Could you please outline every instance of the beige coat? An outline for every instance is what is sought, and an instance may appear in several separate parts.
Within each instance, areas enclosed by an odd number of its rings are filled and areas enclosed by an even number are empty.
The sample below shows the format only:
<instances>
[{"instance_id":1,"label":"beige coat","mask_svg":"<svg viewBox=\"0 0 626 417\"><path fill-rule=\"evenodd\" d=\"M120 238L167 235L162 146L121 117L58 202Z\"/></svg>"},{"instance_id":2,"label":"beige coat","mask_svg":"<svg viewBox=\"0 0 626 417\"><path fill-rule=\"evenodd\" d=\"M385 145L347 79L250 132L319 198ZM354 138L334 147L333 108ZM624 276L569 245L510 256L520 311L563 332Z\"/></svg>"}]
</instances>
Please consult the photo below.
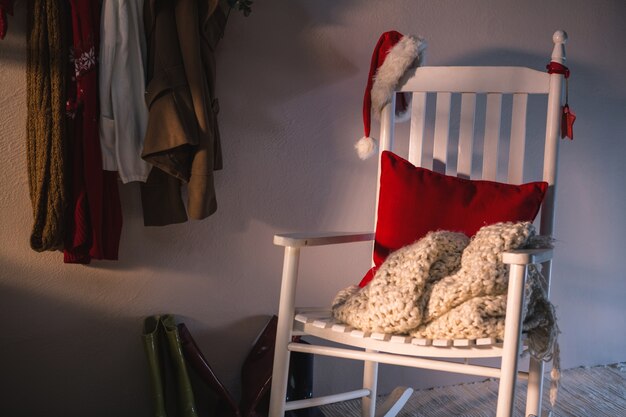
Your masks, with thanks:
<instances>
[{"instance_id":1,"label":"beige coat","mask_svg":"<svg viewBox=\"0 0 626 417\"><path fill-rule=\"evenodd\" d=\"M209 1L195 0L145 0L144 15L148 55L146 78L147 84L145 97L149 110L148 124L143 149L142 158L159 169L153 169L146 184L142 186L142 201L145 225L163 225L187 221L187 214L193 219L203 219L216 211L217 207L212 171L222 168L220 141L217 120L219 105L215 95L215 48L223 33L226 17L216 0ZM181 198L180 183L188 183L188 196L187 213Z\"/></svg>"}]
</instances>

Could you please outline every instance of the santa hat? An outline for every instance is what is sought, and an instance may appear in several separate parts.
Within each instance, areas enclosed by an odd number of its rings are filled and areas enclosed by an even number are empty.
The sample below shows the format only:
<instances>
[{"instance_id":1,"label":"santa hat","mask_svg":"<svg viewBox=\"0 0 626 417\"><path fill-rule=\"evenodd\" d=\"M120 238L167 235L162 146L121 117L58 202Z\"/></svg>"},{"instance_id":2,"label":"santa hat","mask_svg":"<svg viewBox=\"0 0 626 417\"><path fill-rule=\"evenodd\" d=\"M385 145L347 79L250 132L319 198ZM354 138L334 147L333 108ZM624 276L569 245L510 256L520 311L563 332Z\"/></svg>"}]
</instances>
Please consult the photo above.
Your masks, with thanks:
<instances>
[{"instance_id":1,"label":"santa hat","mask_svg":"<svg viewBox=\"0 0 626 417\"><path fill-rule=\"evenodd\" d=\"M378 119L384 106L389 103L400 79L410 67L422 65L424 57L424 51L427 45L424 39L412 36L405 36L396 31L390 31L382 34L377 43L372 55L367 85L364 96L363 109L364 136L356 143L355 147L360 158L366 159L376 152L376 141L370 137L371 113ZM395 110L397 121L407 120L409 116L410 95L405 93L399 93Z\"/></svg>"}]
</instances>

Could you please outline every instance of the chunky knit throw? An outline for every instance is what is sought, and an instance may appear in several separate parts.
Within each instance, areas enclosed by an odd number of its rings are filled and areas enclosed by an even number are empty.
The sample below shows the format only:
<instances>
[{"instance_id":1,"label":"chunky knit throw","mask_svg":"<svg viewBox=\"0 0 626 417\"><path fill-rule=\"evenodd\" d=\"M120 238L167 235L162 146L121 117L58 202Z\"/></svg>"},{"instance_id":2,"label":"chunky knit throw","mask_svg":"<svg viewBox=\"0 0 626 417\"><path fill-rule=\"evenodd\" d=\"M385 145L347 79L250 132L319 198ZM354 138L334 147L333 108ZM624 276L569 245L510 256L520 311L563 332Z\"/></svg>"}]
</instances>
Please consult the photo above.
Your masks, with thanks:
<instances>
[{"instance_id":1,"label":"chunky knit throw","mask_svg":"<svg viewBox=\"0 0 626 417\"><path fill-rule=\"evenodd\" d=\"M62 249L64 238L64 213L66 209L65 156L66 149L64 145L65 93L64 75L67 52L65 48L64 25L61 2L57 0L29 0L27 13L27 148L29 189L34 218L30 242L32 249L38 251Z\"/></svg>"},{"instance_id":2,"label":"chunky knit throw","mask_svg":"<svg viewBox=\"0 0 626 417\"><path fill-rule=\"evenodd\" d=\"M423 238L392 253L381 266L371 282L363 288L352 286L340 291L333 302L332 310L334 318L365 331L410 335L415 337L433 339L472 339L490 337L502 339L504 335L504 326L509 267L502 262L502 253L514 249L545 247L551 244L545 236L537 236L533 225L528 222L500 223L482 227L471 241L465 234L446 231L430 232ZM543 277L536 266L530 265L528 270L523 317L523 331L527 333L528 352L535 358L548 361L559 351L556 342L558 331L554 309L547 297L542 283ZM558 379L558 356L553 365L553 384L555 393Z\"/></svg>"}]
</instances>

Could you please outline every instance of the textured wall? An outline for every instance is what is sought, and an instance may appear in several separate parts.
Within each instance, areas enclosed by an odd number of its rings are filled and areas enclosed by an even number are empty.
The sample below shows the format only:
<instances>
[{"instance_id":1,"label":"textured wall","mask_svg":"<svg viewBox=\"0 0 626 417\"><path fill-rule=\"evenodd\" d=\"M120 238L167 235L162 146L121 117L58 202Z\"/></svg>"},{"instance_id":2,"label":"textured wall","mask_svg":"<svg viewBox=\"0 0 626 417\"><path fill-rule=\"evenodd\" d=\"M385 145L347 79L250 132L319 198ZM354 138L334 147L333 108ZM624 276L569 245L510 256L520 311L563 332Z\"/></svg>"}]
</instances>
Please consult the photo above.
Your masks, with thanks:
<instances>
[{"instance_id":1,"label":"textured wall","mask_svg":"<svg viewBox=\"0 0 626 417\"><path fill-rule=\"evenodd\" d=\"M250 18L232 13L218 56L218 77L225 169L217 174L219 211L207 220L162 228L143 228L137 185L121 186L124 223L119 262L94 262L91 266L63 265L60 253L34 253L28 247L31 219L27 188L25 142L25 1L19 2L6 40L0 42L0 227L0 317L7 319L0 334L0 414L4 416L149 416L150 394L140 336L143 316L168 311L182 316L220 376L238 395L240 366L258 331L277 308L282 252L270 243L275 232L289 230L370 230L374 199L375 161L360 162L351 146L362 133L360 108L371 50L380 32L391 29L420 34L429 40L428 64L526 64L540 69L548 61L553 30L563 28L569 32L568 63L572 70L570 100L578 116L575 142L563 143L556 232L557 244L553 295L561 322L563 366L625 361L626 343L623 300L626 282L620 263L625 253L626 171L626 57L626 4L620 1L410 1L273 1L255 1ZM357 244L344 249L311 249L302 256L302 294L310 293L313 303L327 303L338 289L357 280L368 264L368 244ZM382 368L383 392L399 381L419 387L460 381L454 376ZM358 369L321 367L317 371L330 374L336 386Z\"/></svg>"}]
</instances>

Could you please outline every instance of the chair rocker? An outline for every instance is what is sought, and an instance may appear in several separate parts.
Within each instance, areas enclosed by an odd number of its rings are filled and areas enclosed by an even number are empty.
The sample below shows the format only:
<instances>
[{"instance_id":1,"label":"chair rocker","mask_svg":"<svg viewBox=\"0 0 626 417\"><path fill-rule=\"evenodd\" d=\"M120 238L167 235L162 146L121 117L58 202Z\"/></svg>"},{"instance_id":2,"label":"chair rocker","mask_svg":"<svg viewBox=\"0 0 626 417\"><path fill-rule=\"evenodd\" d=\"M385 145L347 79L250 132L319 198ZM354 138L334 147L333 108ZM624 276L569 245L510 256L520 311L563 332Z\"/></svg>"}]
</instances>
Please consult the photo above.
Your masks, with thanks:
<instances>
[{"instance_id":1,"label":"chair rocker","mask_svg":"<svg viewBox=\"0 0 626 417\"><path fill-rule=\"evenodd\" d=\"M530 359L528 372L518 371L518 359L524 347L521 329L524 289L528 264L541 264L548 295L553 249L516 250L503 254L503 262L509 265L509 274L504 339L448 340L419 339L404 335L362 332L333 319L329 308L296 309L295 301L300 250L308 246L330 245L374 240L374 233L293 233L274 235L274 244L285 248L270 405L270 417L282 417L286 411L353 399L362 398L362 417L396 416L413 391L409 388L397 388L383 405L376 406L378 364L382 363L495 378L499 379L497 417L513 416L516 381L520 377L529 381L524 417L540 416L544 367L541 360ZM425 67L410 70L398 85L396 91L412 94L411 116L409 132L408 160L415 165L457 177L496 181L503 156L498 156L498 142L506 140L508 144L508 174L502 170L508 184L522 184L524 175L524 156L543 157L543 171L536 178L549 184L540 211L539 234L551 237L554 229L557 165L564 75L521 67ZM285 402L290 351L294 351L364 361L363 388L354 391L297 401ZM546 106L545 139L526 143L528 95L543 95L542 106ZM393 150L395 96L382 110L379 152ZM450 158L449 145L452 96L460 95L458 138L458 147L455 158ZM478 115L477 97L482 95L485 103L484 135L481 150L475 146L475 122ZM552 62L564 64L567 35L558 30L553 36ZM436 98L432 145L425 146L427 96ZM502 111L502 97L511 94L510 137L501 138L501 121L507 112ZM290 343L293 335L309 335L334 342L342 347ZM469 358L501 357L500 368L470 364ZM472 159L476 149L482 156L482 172L476 175L477 168L472 171ZM535 143L542 149L525 152L526 148ZM449 359L466 358L464 362Z\"/></svg>"}]
</instances>

